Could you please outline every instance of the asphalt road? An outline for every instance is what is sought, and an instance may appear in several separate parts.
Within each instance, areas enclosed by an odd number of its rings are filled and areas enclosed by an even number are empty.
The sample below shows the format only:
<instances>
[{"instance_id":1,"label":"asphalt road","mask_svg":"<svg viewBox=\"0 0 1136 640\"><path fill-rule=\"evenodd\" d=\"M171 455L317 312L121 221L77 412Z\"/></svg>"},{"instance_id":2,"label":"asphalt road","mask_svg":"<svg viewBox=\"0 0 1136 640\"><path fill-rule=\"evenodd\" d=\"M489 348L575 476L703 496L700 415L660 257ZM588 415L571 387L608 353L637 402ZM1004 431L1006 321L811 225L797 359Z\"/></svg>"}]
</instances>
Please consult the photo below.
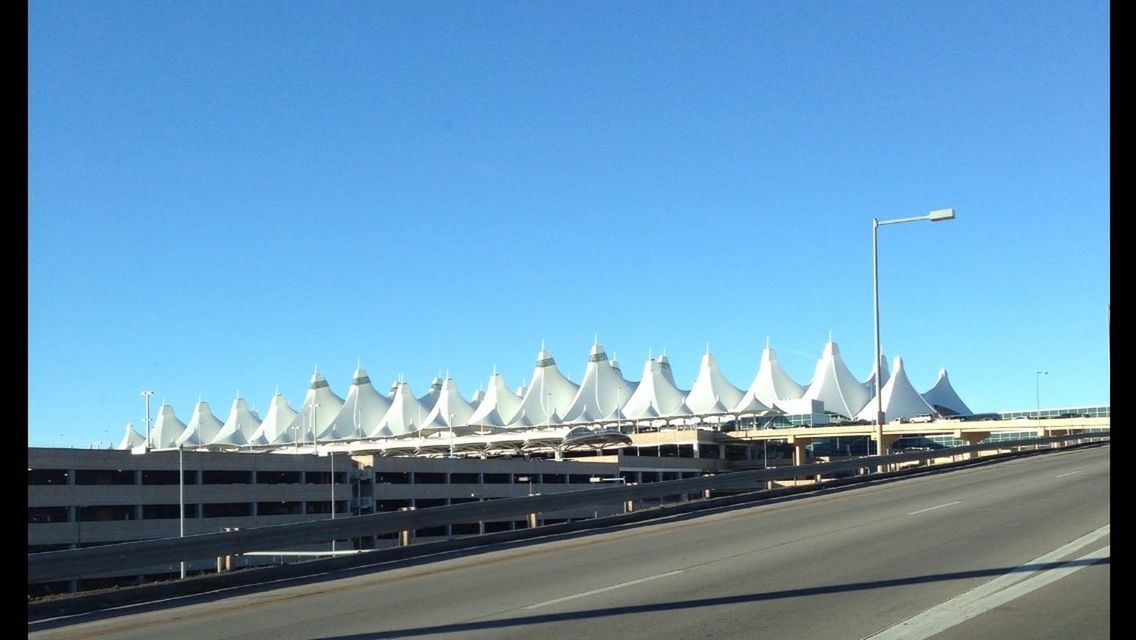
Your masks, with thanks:
<instances>
[{"instance_id":1,"label":"asphalt road","mask_svg":"<svg viewBox=\"0 0 1136 640\"><path fill-rule=\"evenodd\" d=\"M28 638L250 639L515 638L550 640L607 638L730 639L778 638L942 638L1109 638L1110 447L1104 446L1042 455L757 506L535 545L518 546L334 580L212 599L186 599L157 611L30 624Z\"/></svg>"}]
</instances>

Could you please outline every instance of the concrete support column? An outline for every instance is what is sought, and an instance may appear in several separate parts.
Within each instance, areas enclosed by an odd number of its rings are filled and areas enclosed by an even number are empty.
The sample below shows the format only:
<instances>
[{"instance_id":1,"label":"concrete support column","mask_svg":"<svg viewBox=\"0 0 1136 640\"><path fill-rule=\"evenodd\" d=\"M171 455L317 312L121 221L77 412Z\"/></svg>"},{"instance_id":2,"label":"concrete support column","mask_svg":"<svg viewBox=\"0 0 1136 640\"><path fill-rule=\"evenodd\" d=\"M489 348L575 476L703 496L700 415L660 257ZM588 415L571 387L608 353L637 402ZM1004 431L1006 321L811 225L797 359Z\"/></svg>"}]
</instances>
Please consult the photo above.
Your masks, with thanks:
<instances>
[{"instance_id":1,"label":"concrete support column","mask_svg":"<svg viewBox=\"0 0 1136 640\"><path fill-rule=\"evenodd\" d=\"M527 524L528 528L536 528L538 525L538 515L535 511L531 513L527 514Z\"/></svg>"},{"instance_id":2,"label":"concrete support column","mask_svg":"<svg viewBox=\"0 0 1136 640\"><path fill-rule=\"evenodd\" d=\"M413 530L408 529L399 531L398 546L408 546L411 544L413 537ZM398 510L401 511L406 511L413 510L415 507L403 507Z\"/></svg>"},{"instance_id":3,"label":"concrete support column","mask_svg":"<svg viewBox=\"0 0 1136 640\"><path fill-rule=\"evenodd\" d=\"M961 430L955 434L958 438L962 439L969 445L976 445L990 436L990 432L962 432ZM967 459L973 459L977 458L979 454L975 452L967 454Z\"/></svg>"},{"instance_id":4,"label":"concrete support column","mask_svg":"<svg viewBox=\"0 0 1136 640\"><path fill-rule=\"evenodd\" d=\"M624 513L630 513L634 511L634 499L629 499L624 502Z\"/></svg>"}]
</instances>

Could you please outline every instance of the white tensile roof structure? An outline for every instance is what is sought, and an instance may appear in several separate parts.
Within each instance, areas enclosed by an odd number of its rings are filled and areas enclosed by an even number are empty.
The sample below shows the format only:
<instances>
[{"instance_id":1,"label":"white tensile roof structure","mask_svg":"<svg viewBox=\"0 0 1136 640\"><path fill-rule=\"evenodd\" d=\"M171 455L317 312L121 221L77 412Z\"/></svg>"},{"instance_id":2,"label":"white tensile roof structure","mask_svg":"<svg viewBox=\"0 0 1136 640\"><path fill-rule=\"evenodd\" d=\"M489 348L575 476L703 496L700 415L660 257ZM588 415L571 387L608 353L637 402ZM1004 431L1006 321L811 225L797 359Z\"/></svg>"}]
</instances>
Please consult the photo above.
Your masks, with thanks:
<instances>
[{"instance_id":1,"label":"white tensile roof structure","mask_svg":"<svg viewBox=\"0 0 1136 640\"><path fill-rule=\"evenodd\" d=\"M887 384L890 375L889 373L886 356L881 352L879 363L873 368L872 372L864 383L865 388L868 390L869 397L874 398L876 392L875 385L875 377L878 371L882 371L882 375L880 380L881 388Z\"/></svg>"},{"instance_id":2,"label":"white tensile roof structure","mask_svg":"<svg viewBox=\"0 0 1136 640\"><path fill-rule=\"evenodd\" d=\"M144 444L146 440L145 436L137 432L131 422L126 423L124 437L116 448L122 450L127 450L140 445Z\"/></svg>"},{"instance_id":3,"label":"white tensile roof structure","mask_svg":"<svg viewBox=\"0 0 1136 640\"><path fill-rule=\"evenodd\" d=\"M732 411L739 404L743 397L743 392L728 381L719 369L714 355L708 349L702 357L698 375L685 399L685 404L693 414L723 413Z\"/></svg>"},{"instance_id":4,"label":"white tensile roof structure","mask_svg":"<svg viewBox=\"0 0 1136 640\"><path fill-rule=\"evenodd\" d=\"M863 384L854 377L842 360L837 343L830 339L826 344L814 372L813 378L803 396L804 399L815 399L823 402L825 410L850 418L856 415L868 402L871 397Z\"/></svg>"},{"instance_id":5,"label":"white tensile roof structure","mask_svg":"<svg viewBox=\"0 0 1136 640\"><path fill-rule=\"evenodd\" d=\"M511 428L524 428L560 422L560 418L570 406L580 387L560 373L551 352L542 345L538 355L531 382L516 414L507 426Z\"/></svg>"},{"instance_id":6,"label":"white tensile roof structure","mask_svg":"<svg viewBox=\"0 0 1136 640\"><path fill-rule=\"evenodd\" d=\"M582 383L563 417L564 422L595 422L607 419L616 420L619 415L617 411L626 403L633 393L634 389L622 376L619 370L611 366L602 346L597 341L590 350L589 360Z\"/></svg>"},{"instance_id":7,"label":"white tensile roof structure","mask_svg":"<svg viewBox=\"0 0 1136 640\"><path fill-rule=\"evenodd\" d=\"M149 448L171 448L176 446L175 442L186 429L186 424L176 417L173 407L163 402L158 410L156 419L150 433Z\"/></svg>"},{"instance_id":8,"label":"white tensile roof structure","mask_svg":"<svg viewBox=\"0 0 1136 640\"><path fill-rule=\"evenodd\" d=\"M893 365L894 371L881 393L883 410L885 414L885 421L934 414L934 410L913 387L904 371L902 358L896 355ZM876 421L877 401L873 397L870 402L858 413L857 418L863 420Z\"/></svg>"},{"instance_id":9,"label":"white tensile roof structure","mask_svg":"<svg viewBox=\"0 0 1136 640\"><path fill-rule=\"evenodd\" d=\"M788 375L782 367L773 348L768 343L762 352L758 371L752 383L739 405L739 409L743 406L748 405L753 398L767 407L775 407L779 401L800 399L804 394L805 389Z\"/></svg>"},{"instance_id":10,"label":"white tensile roof structure","mask_svg":"<svg viewBox=\"0 0 1136 640\"><path fill-rule=\"evenodd\" d=\"M946 369L940 369L936 383L930 390L922 394L923 399L937 412L944 415L951 414L965 416L973 415L973 413L957 394L950 383Z\"/></svg>"},{"instance_id":11,"label":"white tensile roof structure","mask_svg":"<svg viewBox=\"0 0 1136 640\"><path fill-rule=\"evenodd\" d=\"M404 382L398 382L391 406L375 426L369 432L369 437L379 437L400 436L417 433L418 428L430 412L414 395L410 385Z\"/></svg>"},{"instance_id":12,"label":"white tensile roof structure","mask_svg":"<svg viewBox=\"0 0 1136 640\"><path fill-rule=\"evenodd\" d=\"M217 435L206 444L211 445L225 445L238 447L249 443L261 423L260 419L250 409L245 399L238 396L233 402L228 417Z\"/></svg>"},{"instance_id":13,"label":"white tensile roof structure","mask_svg":"<svg viewBox=\"0 0 1136 640\"><path fill-rule=\"evenodd\" d=\"M490 377L484 397L466 422L471 427L480 427L483 432L486 427L500 428L510 423L517 414L520 408L522 399L509 390L501 374L494 371Z\"/></svg>"},{"instance_id":14,"label":"white tensile roof structure","mask_svg":"<svg viewBox=\"0 0 1136 640\"><path fill-rule=\"evenodd\" d=\"M442 384L438 398L434 406L424 419L418 430L424 434L432 432L448 431L455 427L465 424L474 412L472 405L461 394L455 380L447 375Z\"/></svg>"},{"instance_id":15,"label":"white tensile roof structure","mask_svg":"<svg viewBox=\"0 0 1136 640\"><path fill-rule=\"evenodd\" d=\"M391 406L391 400L378 392L374 387L366 371L358 366L353 375L352 383L348 391L347 398L327 430L333 439L352 439L365 437L370 429L382 418Z\"/></svg>"},{"instance_id":16,"label":"white tensile roof structure","mask_svg":"<svg viewBox=\"0 0 1136 640\"><path fill-rule=\"evenodd\" d=\"M288 444L293 443L298 434L290 431L289 427L295 422L298 412L290 407L284 395L277 391L271 401L265 417L250 440L250 444L261 445Z\"/></svg>"},{"instance_id":17,"label":"white tensile roof structure","mask_svg":"<svg viewBox=\"0 0 1136 640\"><path fill-rule=\"evenodd\" d=\"M486 395L486 392L480 388L475 390L470 401L472 406L476 409L480 406Z\"/></svg>"},{"instance_id":18,"label":"white tensile roof structure","mask_svg":"<svg viewBox=\"0 0 1136 640\"><path fill-rule=\"evenodd\" d=\"M175 441L175 445L198 446L206 445L217 436L223 426L223 422L213 414L209 405L205 401L199 400L196 404L192 415L187 427Z\"/></svg>"},{"instance_id":19,"label":"white tensile roof structure","mask_svg":"<svg viewBox=\"0 0 1136 640\"><path fill-rule=\"evenodd\" d=\"M663 418L691 414L683 403L687 392L678 388L674 380L670 364L665 354L655 358L648 357L645 363L641 379L635 390L622 408L623 415L632 420L652 418Z\"/></svg>"},{"instance_id":20,"label":"white tensile roof structure","mask_svg":"<svg viewBox=\"0 0 1136 640\"><path fill-rule=\"evenodd\" d=\"M332 391L323 374L316 371L312 375L308 391L295 419L291 427L300 426L299 435L301 442L307 442L310 438L315 441L333 439L337 436L331 432L331 427L344 403L343 399L338 396Z\"/></svg>"},{"instance_id":21,"label":"white tensile roof structure","mask_svg":"<svg viewBox=\"0 0 1136 640\"><path fill-rule=\"evenodd\" d=\"M433 380L428 390L425 395L418 399L419 401L427 411L432 410L441 394L443 382L441 376L436 376Z\"/></svg>"}]
</instances>

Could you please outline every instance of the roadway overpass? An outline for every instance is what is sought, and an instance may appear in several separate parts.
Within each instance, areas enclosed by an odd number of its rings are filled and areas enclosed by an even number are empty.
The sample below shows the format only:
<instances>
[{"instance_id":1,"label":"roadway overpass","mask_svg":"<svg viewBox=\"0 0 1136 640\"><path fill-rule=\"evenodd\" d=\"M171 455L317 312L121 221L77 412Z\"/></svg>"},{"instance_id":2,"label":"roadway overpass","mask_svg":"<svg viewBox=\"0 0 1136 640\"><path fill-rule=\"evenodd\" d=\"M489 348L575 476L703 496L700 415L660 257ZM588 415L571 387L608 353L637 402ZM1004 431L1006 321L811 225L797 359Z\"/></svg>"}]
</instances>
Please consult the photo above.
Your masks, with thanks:
<instances>
[{"instance_id":1,"label":"roadway overpass","mask_svg":"<svg viewBox=\"0 0 1136 640\"><path fill-rule=\"evenodd\" d=\"M429 562L413 562L262 589L199 596L153 608L29 624L29 638L242 638L363 640L373 638L541 638L620 637L811 638L920 637L942 630L945 637L1109 637L1109 447L1102 447L1048 451L1041 455L840 490L693 517L675 518L652 526L620 527L586 538L566 537L539 544L511 544L481 554L456 554ZM908 627L887 630L907 620Z\"/></svg>"}]
</instances>

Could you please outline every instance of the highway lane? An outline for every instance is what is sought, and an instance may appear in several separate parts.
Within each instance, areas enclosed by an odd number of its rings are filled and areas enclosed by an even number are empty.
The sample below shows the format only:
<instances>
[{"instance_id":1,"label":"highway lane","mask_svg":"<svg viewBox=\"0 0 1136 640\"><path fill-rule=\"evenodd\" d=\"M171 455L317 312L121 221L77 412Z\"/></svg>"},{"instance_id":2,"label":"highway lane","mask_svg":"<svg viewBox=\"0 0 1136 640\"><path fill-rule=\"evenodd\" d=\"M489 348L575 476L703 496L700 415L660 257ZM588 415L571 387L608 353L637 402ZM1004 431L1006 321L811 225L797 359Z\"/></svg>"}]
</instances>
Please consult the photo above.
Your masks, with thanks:
<instances>
[{"instance_id":1,"label":"highway lane","mask_svg":"<svg viewBox=\"0 0 1136 640\"><path fill-rule=\"evenodd\" d=\"M29 624L29 638L297 639L360 640L374 638L756 638L866 638L965 595L980 591L1012 570L1020 596L1001 604L990 598L976 600L992 607L943 632L942 637L1071 637L1037 632L1078 629L1077 637L1108 637L1108 587L1107 559L1110 467L1109 446L1054 453L776 503L531 546L521 546L342 579L176 606L160 611L86 621L50 629ZM1070 573L1028 592L1038 576L1055 576L1062 570ZM1052 552L1080 538L1086 542L1053 559Z\"/></svg>"}]
</instances>

